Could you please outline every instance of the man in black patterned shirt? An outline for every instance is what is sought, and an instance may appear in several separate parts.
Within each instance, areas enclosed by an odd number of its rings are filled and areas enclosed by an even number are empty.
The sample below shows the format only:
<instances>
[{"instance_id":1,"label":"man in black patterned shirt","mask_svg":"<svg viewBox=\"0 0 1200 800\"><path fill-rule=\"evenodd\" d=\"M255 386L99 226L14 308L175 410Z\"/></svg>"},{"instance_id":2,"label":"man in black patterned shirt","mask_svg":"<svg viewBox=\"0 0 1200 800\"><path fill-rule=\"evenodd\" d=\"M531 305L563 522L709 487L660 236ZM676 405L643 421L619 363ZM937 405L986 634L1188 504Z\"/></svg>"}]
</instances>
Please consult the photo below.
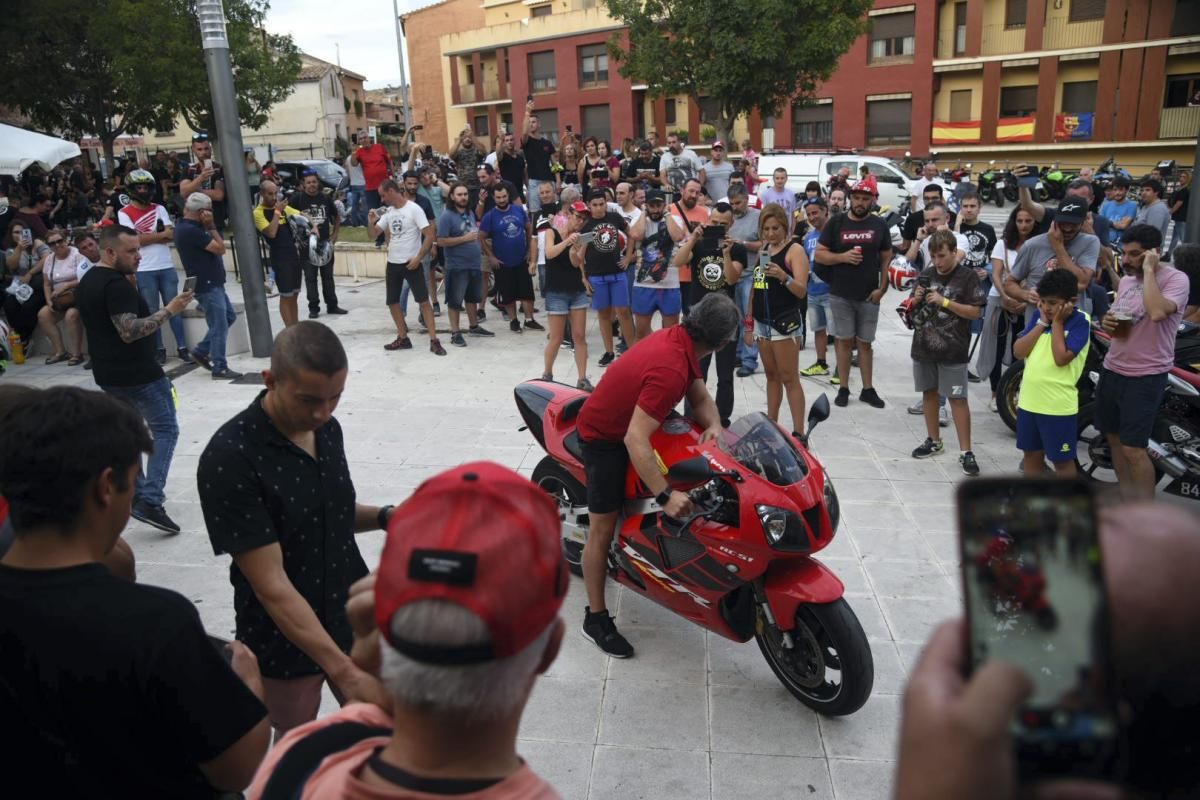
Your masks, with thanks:
<instances>
[{"instance_id":1,"label":"man in black patterned shirt","mask_svg":"<svg viewBox=\"0 0 1200 800\"><path fill-rule=\"evenodd\" d=\"M267 388L255 401L216 432L200 458L197 479L203 514L215 554L230 553L237 636L257 654L263 675L264 699L277 735L316 718L325 681L339 699L383 699L386 695L373 677L355 666L348 655L353 636L344 611L350 585L368 573L353 534L385 527L391 508L357 504L339 424L333 415L344 389L348 371L346 353L334 332L317 322L305 321L285 329L276 339L269 369L263 372Z\"/></svg>"}]
</instances>

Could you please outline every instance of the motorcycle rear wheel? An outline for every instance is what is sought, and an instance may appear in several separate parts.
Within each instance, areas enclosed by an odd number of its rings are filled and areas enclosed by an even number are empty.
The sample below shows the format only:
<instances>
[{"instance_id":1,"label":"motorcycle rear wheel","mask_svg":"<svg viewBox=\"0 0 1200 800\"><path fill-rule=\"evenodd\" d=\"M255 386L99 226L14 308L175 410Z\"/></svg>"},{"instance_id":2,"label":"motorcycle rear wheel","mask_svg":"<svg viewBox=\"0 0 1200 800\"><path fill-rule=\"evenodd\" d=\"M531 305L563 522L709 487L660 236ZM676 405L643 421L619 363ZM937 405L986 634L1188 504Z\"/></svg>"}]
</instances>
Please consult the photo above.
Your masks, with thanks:
<instances>
[{"instance_id":1,"label":"motorcycle rear wheel","mask_svg":"<svg viewBox=\"0 0 1200 800\"><path fill-rule=\"evenodd\" d=\"M1076 467L1080 476L1098 483L1115 484L1117 479L1113 466L1110 446L1106 438L1096 426L1092 412L1081 411L1077 419L1079 440L1076 447ZM1156 487L1165 474L1158 464L1152 460Z\"/></svg>"},{"instance_id":2,"label":"motorcycle rear wheel","mask_svg":"<svg viewBox=\"0 0 1200 800\"><path fill-rule=\"evenodd\" d=\"M998 208L1003 208L1005 204L1005 199L1003 190L998 190L993 190L994 199L995 203Z\"/></svg>"},{"instance_id":3,"label":"motorcycle rear wheel","mask_svg":"<svg viewBox=\"0 0 1200 800\"><path fill-rule=\"evenodd\" d=\"M793 648L784 648L781 631L763 619L761 609L756 632L756 640L766 661L785 688L805 705L826 716L843 716L856 712L869 698L873 685L873 660L869 644L859 621L846 601L841 598L831 603L801 605L796 613L795 626L792 631Z\"/></svg>"},{"instance_id":4,"label":"motorcycle rear wheel","mask_svg":"<svg viewBox=\"0 0 1200 800\"><path fill-rule=\"evenodd\" d=\"M540 461L535 468L531 478L532 482L547 492L558 507L560 519L564 527L570 523L583 527L587 525L586 515L573 516L571 508L587 505L587 489L566 469L551 457L547 456ZM574 574L582 577L582 562L583 545L567 538L565 530L562 539L563 553L569 569Z\"/></svg>"},{"instance_id":5,"label":"motorcycle rear wheel","mask_svg":"<svg viewBox=\"0 0 1200 800\"><path fill-rule=\"evenodd\" d=\"M1004 423L1015 433L1017 426L1017 407L1024 366L1024 361L1014 361L1014 363L1004 370L998 383L996 392L997 408L998 413Z\"/></svg>"}]
</instances>

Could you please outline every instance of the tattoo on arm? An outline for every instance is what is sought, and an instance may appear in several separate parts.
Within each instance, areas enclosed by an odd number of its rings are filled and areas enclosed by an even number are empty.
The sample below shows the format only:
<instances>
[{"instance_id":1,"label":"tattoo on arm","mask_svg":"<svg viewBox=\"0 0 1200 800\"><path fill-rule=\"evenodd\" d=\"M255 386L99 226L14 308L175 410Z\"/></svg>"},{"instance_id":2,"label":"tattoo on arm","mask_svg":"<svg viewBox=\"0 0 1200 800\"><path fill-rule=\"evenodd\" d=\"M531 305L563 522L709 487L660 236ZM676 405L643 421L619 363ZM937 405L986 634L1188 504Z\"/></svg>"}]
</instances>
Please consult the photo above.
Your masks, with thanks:
<instances>
[{"instance_id":1,"label":"tattoo on arm","mask_svg":"<svg viewBox=\"0 0 1200 800\"><path fill-rule=\"evenodd\" d=\"M145 318L137 318L134 313L129 312L113 315L110 318L123 342L127 344L155 333L172 316L166 308L162 308Z\"/></svg>"}]
</instances>

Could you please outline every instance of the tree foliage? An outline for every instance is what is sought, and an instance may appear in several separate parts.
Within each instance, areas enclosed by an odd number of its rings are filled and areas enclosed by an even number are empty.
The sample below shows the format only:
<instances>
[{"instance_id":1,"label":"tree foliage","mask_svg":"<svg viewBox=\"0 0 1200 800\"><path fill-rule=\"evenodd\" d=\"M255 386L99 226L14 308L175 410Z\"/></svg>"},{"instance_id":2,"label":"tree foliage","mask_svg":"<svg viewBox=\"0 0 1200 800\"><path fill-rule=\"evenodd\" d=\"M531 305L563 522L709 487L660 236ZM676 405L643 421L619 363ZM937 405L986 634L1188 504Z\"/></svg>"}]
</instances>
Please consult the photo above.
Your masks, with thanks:
<instances>
[{"instance_id":1,"label":"tree foliage","mask_svg":"<svg viewBox=\"0 0 1200 800\"><path fill-rule=\"evenodd\" d=\"M0 73L0 99L28 115L37 126L73 136L95 135L102 141L111 164L113 141L122 134L172 129L177 113L194 129L214 129L211 102L194 0L38 0L5 4L10 11L0 32L0 47L9 66ZM268 0L224 0L241 122L254 129L265 125L271 107L289 96L300 69L299 51L289 36L267 35L261 27Z\"/></svg>"},{"instance_id":2,"label":"tree foliage","mask_svg":"<svg viewBox=\"0 0 1200 800\"><path fill-rule=\"evenodd\" d=\"M765 116L777 113L785 99L810 100L817 85L831 75L839 59L868 27L866 16L873 0L614 0L604 0L609 15L627 25L629 41L627 49L617 34L609 43L610 55L620 64L620 74L635 83L646 83L652 96L687 95L695 104L704 96L718 104L717 135L730 139L734 120L757 109Z\"/></svg>"}]
</instances>

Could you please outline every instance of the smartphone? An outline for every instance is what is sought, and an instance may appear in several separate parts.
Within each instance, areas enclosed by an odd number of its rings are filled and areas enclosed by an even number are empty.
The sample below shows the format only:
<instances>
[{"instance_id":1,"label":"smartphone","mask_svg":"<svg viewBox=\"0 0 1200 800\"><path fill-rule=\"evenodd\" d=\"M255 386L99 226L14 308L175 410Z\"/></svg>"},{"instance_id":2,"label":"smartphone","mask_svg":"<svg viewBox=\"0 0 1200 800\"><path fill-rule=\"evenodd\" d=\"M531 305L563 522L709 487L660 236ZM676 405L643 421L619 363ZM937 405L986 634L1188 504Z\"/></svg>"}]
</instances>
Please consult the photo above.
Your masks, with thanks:
<instances>
[{"instance_id":1,"label":"smartphone","mask_svg":"<svg viewBox=\"0 0 1200 800\"><path fill-rule=\"evenodd\" d=\"M1056 479L989 479L960 484L958 496L962 570L968 634L969 670L994 658L1019 666L1036 687L1011 724L1021 781L1058 777L1110 777L1119 771L1120 735L1110 654L1109 618L1094 493L1087 482Z\"/></svg>"},{"instance_id":2,"label":"smartphone","mask_svg":"<svg viewBox=\"0 0 1200 800\"><path fill-rule=\"evenodd\" d=\"M595 236L594 232L586 232L579 235L578 242L583 243L590 243L594 240Z\"/></svg>"},{"instance_id":3,"label":"smartphone","mask_svg":"<svg viewBox=\"0 0 1200 800\"><path fill-rule=\"evenodd\" d=\"M726 226L722 225L703 225L702 237L708 239L720 239L724 237L726 233Z\"/></svg>"},{"instance_id":4,"label":"smartphone","mask_svg":"<svg viewBox=\"0 0 1200 800\"><path fill-rule=\"evenodd\" d=\"M24 228L21 232L21 239L23 243L27 245L31 245L33 240L32 232L29 228Z\"/></svg>"},{"instance_id":5,"label":"smartphone","mask_svg":"<svg viewBox=\"0 0 1200 800\"><path fill-rule=\"evenodd\" d=\"M183 290L185 292L194 292L198 280L197 276L190 276L185 279Z\"/></svg>"},{"instance_id":6,"label":"smartphone","mask_svg":"<svg viewBox=\"0 0 1200 800\"><path fill-rule=\"evenodd\" d=\"M213 170L213 159L209 158L208 159L204 159L203 164L204 169L209 170Z\"/></svg>"}]
</instances>

